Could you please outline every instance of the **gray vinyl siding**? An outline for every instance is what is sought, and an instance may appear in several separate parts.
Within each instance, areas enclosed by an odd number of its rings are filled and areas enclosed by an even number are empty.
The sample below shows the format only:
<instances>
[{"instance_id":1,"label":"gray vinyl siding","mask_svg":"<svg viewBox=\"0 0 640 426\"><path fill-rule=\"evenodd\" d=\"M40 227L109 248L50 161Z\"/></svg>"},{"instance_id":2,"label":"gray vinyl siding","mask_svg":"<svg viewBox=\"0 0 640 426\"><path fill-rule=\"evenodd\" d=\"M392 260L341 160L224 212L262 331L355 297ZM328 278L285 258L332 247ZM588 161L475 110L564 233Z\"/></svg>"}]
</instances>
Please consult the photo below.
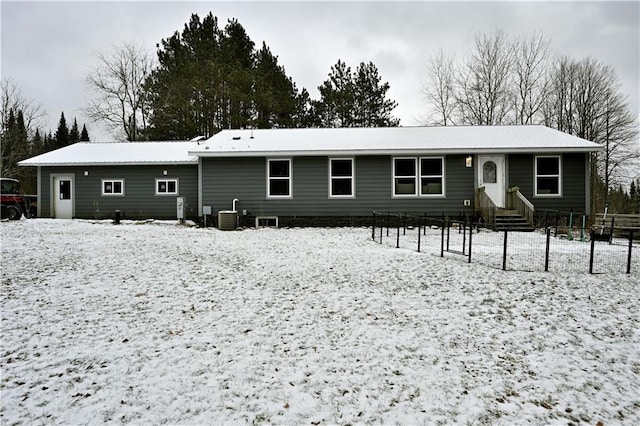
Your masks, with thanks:
<instances>
[{"instance_id":1,"label":"gray vinyl siding","mask_svg":"<svg viewBox=\"0 0 640 426\"><path fill-rule=\"evenodd\" d=\"M187 217L194 218L198 217L197 180L197 165L124 166L115 166L55 167L41 167L40 208L39 216L44 217L53 217L54 213L51 206L52 176L66 174L74 176L74 191L72 195L74 203L74 217L88 219L113 217L115 210L120 210L125 218L141 218L172 219L176 218L176 197L186 197L187 209ZM124 195L102 196L102 179L124 179ZM156 179L178 179L178 195L156 195ZM89 171L88 176L84 176L84 171ZM167 175L162 174L166 169Z\"/></svg>"},{"instance_id":2,"label":"gray vinyl siding","mask_svg":"<svg viewBox=\"0 0 640 426\"><path fill-rule=\"evenodd\" d=\"M583 212L586 208L586 197L588 197L588 189L586 185L586 169L588 161L588 154L582 153L566 153L561 155L562 169L562 197L534 197L534 174L535 154L509 155L508 162L509 187L519 186L521 192L528 200L532 202L536 210L549 210Z\"/></svg>"},{"instance_id":3,"label":"gray vinyl siding","mask_svg":"<svg viewBox=\"0 0 640 426\"><path fill-rule=\"evenodd\" d=\"M214 211L231 209L233 199L239 199L238 211L246 210L249 216L369 216L374 209L418 214L429 213L472 211L474 203L474 174L472 168L464 168L465 157L459 155L445 156L445 197L424 197L392 198L392 156L363 156L354 158L355 198L338 199L329 197L329 157L292 157L292 197L288 199L271 199L267 197L267 159L263 157L241 158L202 158L202 205L211 205ZM463 207L464 199L470 200L471 207ZM350 158L334 156L330 158Z\"/></svg>"}]
</instances>

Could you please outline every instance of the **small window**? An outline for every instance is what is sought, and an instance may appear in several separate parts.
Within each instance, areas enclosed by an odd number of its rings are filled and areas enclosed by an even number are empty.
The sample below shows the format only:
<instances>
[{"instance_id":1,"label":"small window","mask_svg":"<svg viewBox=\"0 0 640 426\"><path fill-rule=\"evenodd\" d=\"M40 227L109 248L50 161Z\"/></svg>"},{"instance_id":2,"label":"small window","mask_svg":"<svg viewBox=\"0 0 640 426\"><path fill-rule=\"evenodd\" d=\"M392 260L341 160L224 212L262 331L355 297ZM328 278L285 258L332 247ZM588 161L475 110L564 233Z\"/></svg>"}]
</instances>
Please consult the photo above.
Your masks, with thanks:
<instances>
[{"instance_id":1,"label":"small window","mask_svg":"<svg viewBox=\"0 0 640 426\"><path fill-rule=\"evenodd\" d=\"M394 176L394 183L393 196L404 196L417 195L416 188L417 173L416 160L415 158L395 158L393 170Z\"/></svg>"},{"instance_id":2,"label":"small window","mask_svg":"<svg viewBox=\"0 0 640 426\"><path fill-rule=\"evenodd\" d=\"M488 184L493 183L497 183L497 167L495 162L491 161L486 161L483 166L483 182Z\"/></svg>"},{"instance_id":3,"label":"small window","mask_svg":"<svg viewBox=\"0 0 640 426\"><path fill-rule=\"evenodd\" d=\"M60 180L59 183L59 199L62 200L71 200L71 180Z\"/></svg>"},{"instance_id":4,"label":"small window","mask_svg":"<svg viewBox=\"0 0 640 426\"><path fill-rule=\"evenodd\" d=\"M559 156L539 156L535 158L535 196L561 196L561 165Z\"/></svg>"},{"instance_id":5,"label":"small window","mask_svg":"<svg viewBox=\"0 0 640 426\"><path fill-rule=\"evenodd\" d=\"M353 163L353 159L330 159L330 197L354 197L354 192Z\"/></svg>"},{"instance_id":6,"label":"small window","mask_svg":"<svg viewBox=\"0 0 640 426\"><path fill-rule=\"evenodd\" d=\"M420 158L420 165L421 195L444 195L444 189L443 158L439 157L440 158Z\"/></svg>"},{"instance_id":7,"label":"small window","mask_svg":"<svg viewBox=\"0 0 640 426\"><path fill-rule=\"evenodd\" d=\"M278 159L269 159L267 164L268 174L268 184L267 193L268 197L279 198L291 198L291 159L286 159L282 160Z\"/></svg>"},{"instance_id":8,"label":"small window","mask_svg":"<svg viewBox=\"0 0 640 426\"><path fill-rule=\"evenodd\" d=\"M178 195L178 179L156 179L156 195Z\"/></svg>"},{"instance_id":9,"label":"small window","mask_svg":"<svg viewBox=\"0 0 640 426\"><path fill-rule=\"evenodd\" d=\"M115 195L124 195L124 180L120 179L109 179L111 180L103 179L102 182L102 195L108 196Z\"/></svg>"}]
</instances>

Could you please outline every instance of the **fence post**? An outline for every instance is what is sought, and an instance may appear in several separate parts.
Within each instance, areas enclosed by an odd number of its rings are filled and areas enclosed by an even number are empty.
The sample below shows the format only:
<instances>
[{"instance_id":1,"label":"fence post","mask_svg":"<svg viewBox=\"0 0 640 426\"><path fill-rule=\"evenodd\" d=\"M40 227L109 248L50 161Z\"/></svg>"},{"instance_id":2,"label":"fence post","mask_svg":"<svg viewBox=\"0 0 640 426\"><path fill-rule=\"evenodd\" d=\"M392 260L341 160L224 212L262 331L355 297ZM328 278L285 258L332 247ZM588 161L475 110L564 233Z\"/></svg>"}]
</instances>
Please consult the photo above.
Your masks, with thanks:
<instances>
[{"instance_id":1,"label":"fence post","mask_svg":"<svg viewBox=\"0 0 640 426\"><path fill-rule=\"evenodd\" d=\"M589 273L592 274L593 272L593 267L594 253L594 249L595 241L592 236L590 250L589 269Z\"/></svg>"},{"instance_id":2,"label":"fence post","mask_svg":"<svg viewBox=\"0 0 640 426\"><path fill-rule=\"evenodd\" d=\"M610 235L609 241L609 245L613 244L612 243L614 232L614 226L615 216L612 216L611 222Z\"/></svg>"},{"instance_id":3,"label":"fence post","mask_svg":"<svg viewBox=\"0 0 640 426\"><path fill-rule=\"evenodd\" d=\"M469 244L468 263L471 263L472 242L473 228L472 222L470 225Z\"/></svg>"},{"instance_id":4,"label":"fence post","mask_svg":"<svg viewBox=\"0 0 640 426\"><path fill-rule=\"evenodd\" d=\"M463 229L463 238L462 251L463 255L465 253L466 245L466 221L462 223Z\"/></svg>"},{"instance_id":5,"label":"fence post","mask_svg":"<svg viewBox=\"0 0 640 426\"><path fill-rule=\"evenodd\" d=\"M507 250L507 242L508 236L507 238L508 233L505 229L504 233L503 248L503 262L502 269L505 270L506 270L506 266Z\"/></svg>"},{"instance_id":6,"label":"fence post","mask_svg":"<svg viewBox=\"0 0 640 426\"><path fill-rule=\"evenodd\" d=\"M421 224L419 224L418 227L418 250L416 251L420 252L421 244Z\"/></svg>"},{"instance_id":7,"label":"fence post","mask_svg":"<svg viewBox=\"0 0 640 426\"><path fill-rule=\"evenodd\" d=\"M626 274L630 274L631 265L633 238L634 230L629 230L629 235L628 252L627 265Z\"/></svg>"},{"instance_id":8,"label":"fence post","mask_svg":"<svg viewBox=\"0 0 640 426\"><path fill-rule=\"evenodd\" d=\"M449 251L450 235L450 223L448 219L447 222L447 235L446 250Z\"/></svg>"},{"instance_id":9,"label":"fence post","mask_svg":"<svg viewBox=\"0 0 640 426\"><path fill-rule=\"evenodd\" d=\"M400 218L398 215L397 228L397 241L396 248L399 248L400 234Z\"/></svg>"},{"instance_id":10,"label":"fence post","mask_svg":"<svg viewBox=\"0 0 640 426\"><path fill-rule=\"evenodd\" d=\"M383 226L382 223L379 227L380 239L380 244L382 244L383 232Z\"/></svg>"},{"instance_id":11,"label":"fence post","mask_svg":"<svg viewBox=\"0 0 640 426\"><path fill-rule=\"evenodd\" d=\"M425 224L424 226L423 235L426 236L427 218L427 215L425 212L424 217L425 215L425 220L424 224Z\"/></svg>"},{"instance_id":12,"label":"fence post","mask_svg":"<svg viewBox=\"0 0 640 426\"><path fill-rule=\"evenodd\" d=\"M375 212L373 212L372 217L372 238L375 242L375 238L376 222L376 217Z\"/></svg>"},{"instance_id":13,"label":"fence post","mask_svg":"<svg viewBox=\"0 0 640 426\"><path fill-rule=\"evenodd\" d=\"M441 249L440 253L441 257L444 257L444 248L445 230L445 222L443 221L441 225L442 225L441 240Z\"/></svg>"},{"instance_id":14,"label":"fence post","mask_svg":"<svg viewBox=\"0 0 640 426\"><path fill-rule=\"evenodd\" d=\"M407 229L406 220L407 216L406 212L404 212L402 218L403 216L403 236L406 235L406 227Z\"/></svg>"},{"instance_id":15,"label":"fence post","mask_svg":"<svg viewBox=\"0 0 640 426\"><path fill-rule=\"evenodd\" d=\"M545 272L548 272L549 262L550 242L550 237L551 231L549 227L547 227L546 230L546 238L545 259Z\"/></svg>"},{"instance_id":16,"label":"fence post","mask_svg":"<svg viewBox=\"0 0 640 426\"><path fill-rule=\"evenodd\" d=\"M390 220L390 214L391 213L387 212L387 225L386 229L387 228L386 235L388 238L389 234Z\"/></svg>"}]
</instances>

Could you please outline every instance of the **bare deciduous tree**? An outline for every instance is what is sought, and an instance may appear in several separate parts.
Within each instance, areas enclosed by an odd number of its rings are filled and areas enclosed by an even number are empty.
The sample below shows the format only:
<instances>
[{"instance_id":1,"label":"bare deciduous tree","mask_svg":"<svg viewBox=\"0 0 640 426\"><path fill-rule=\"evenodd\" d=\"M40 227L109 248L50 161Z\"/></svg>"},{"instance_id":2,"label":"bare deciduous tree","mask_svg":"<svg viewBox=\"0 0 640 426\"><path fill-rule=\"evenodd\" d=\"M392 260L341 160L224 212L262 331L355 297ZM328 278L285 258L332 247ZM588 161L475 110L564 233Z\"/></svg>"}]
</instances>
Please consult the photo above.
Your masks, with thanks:
<instances>
[{"instance_id":1,"label":"bare deciduous tree","mask_svg":"<svg viewBox=\"0 0 640 426\"><path fill-rule=\"evenodd\" d=\"M463 122L467 124L480 125L489 125L504 124L511 108L510 75L513 64L513 51L510 47L503 31L497 30L491 35L477 35L475 42L475 49L461 68L457 78L458 89L456 99L456 103Z\"/></svg>"},{"instance_id":2,"label":"bare deciduous tree","mask_svg":"<svg viewBox=\"0 0 640 426\"><path fill-rule=\"evenodd\" d=\"M513 111L515 124L538 124L539 116L547 94L548 48L549 42L539 33L529 37L525 37L513 43L513 72L514 106Z\"/></svg>"},{"instance_id":3,"label":"bare deciduous tree","mask_svg":"<svg viewBox=\"0 0 640 426\"><path fill-rule=\"evenodd\" d=\"M130 142L146 137L149 108L144 84L153 67L153 57L141 47L125 43L119 46L115 46L110 53L97 53L98 64L87 76L87 84L95 96L83 110L92 119L102 122L119 137L123 137Z\"/></svg>"},{"instance_id":4,"label":"bare deciduous tree","mask_svg":"<svg viewBox=\"0 0 640 426\"><path fill-rule=\"evenodd\" d=\"M433 107L436 110L428 120L429 124L444 125L455 125L454 114L455 109L454 60L453 58L446 57L443 50L439 49L436 54L430 57L429 62L428 73L431 83L424 86L423 92L427 100Z\"/></svg>"},{"instance_id":5,"label":"bare deciduous tree","mask_svg":"<svg viewBox=\"0 0 640 426\"><path fill-rule=\"evenodd\" d=\"M42 110L40 105L36 104L33 100L26 99L23 95L18 85L13 79L4 77L0 81L0 117L2 130L6 129L10 112L12 109L15 115L18 111L22 111L25 126L29 135L33 135L36 129L42 125L42 122L46 115Z\"/></svg>"}]
</instances>

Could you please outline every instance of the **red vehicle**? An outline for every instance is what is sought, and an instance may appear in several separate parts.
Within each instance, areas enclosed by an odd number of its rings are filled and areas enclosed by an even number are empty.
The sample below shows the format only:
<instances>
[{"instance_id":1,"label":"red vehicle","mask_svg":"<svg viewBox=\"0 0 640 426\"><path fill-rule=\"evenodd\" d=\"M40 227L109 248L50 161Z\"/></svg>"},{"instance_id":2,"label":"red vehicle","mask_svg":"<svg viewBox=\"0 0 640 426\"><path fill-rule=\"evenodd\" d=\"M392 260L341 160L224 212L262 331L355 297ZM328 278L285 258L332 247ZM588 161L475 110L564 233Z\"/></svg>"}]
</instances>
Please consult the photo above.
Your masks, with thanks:
<instances>
[{"instance_id":1,"label":"red vehicle","mask_svg":"<svg viewBox=\"0 0 640 426\"><path fill-rule=\"evenodd\" d=\"M15 179L4 178L0 178L0 216L2 219L17 220L24 214L26 218L33 218L37 217L37 195L26 195L20 192L20 188L19 181Z\"/></svg>"}]
</instances>

